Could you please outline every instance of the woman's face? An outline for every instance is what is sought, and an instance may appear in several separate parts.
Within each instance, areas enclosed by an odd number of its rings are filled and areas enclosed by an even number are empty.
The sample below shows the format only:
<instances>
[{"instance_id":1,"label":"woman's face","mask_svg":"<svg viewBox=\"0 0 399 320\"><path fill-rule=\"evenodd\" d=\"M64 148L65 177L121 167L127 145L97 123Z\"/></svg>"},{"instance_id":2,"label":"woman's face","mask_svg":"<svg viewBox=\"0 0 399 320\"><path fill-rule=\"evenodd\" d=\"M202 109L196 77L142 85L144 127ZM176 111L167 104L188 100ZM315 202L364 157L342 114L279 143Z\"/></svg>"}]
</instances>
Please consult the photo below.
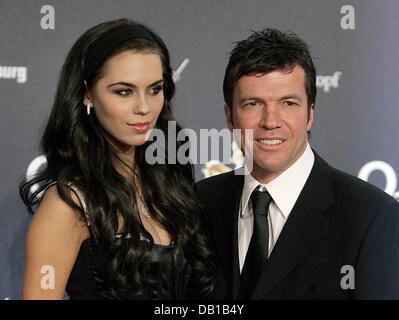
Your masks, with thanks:
<instances>
[{"instance_id":1,"label":"woman's face","mask_svg":"<svg viewBox=\"0 0 399 320\"><path fill-rule=\"evenodd\" d=\"M105 63L102 76L94 86L85 93L84 104L91 104L98 120L104 130L106 138L122 152L127 153L134 151L134 147L144 144L147 131L153 128L162 109L164 101L161 57L155 53L140 53L133 51L125 51L112 57Z\"/></svg>"}]
</instances>

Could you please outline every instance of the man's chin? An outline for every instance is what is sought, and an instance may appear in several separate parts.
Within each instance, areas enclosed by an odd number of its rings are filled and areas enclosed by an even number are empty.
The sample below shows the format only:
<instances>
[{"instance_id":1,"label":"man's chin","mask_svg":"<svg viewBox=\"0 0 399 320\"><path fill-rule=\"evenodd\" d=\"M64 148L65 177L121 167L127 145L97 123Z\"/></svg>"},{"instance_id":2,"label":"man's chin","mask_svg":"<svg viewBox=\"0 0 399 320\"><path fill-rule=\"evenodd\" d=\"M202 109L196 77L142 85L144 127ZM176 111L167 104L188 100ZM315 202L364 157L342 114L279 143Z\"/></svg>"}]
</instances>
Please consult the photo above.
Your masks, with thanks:
<instances>
[{"instance_id":1,"label":"man's chin","mask_svg":"<svg viewBox=\"0 0 399 320\"><path fill-rule=\"evenodd\" d=\"M258 159L254 158L254 168L256 168L260 171L272 173L280 171L284 166L284 162L280 160L276 159L273 159L273 161L270 161L270 159Z\"/></svg>"},{"instance_id":2,"label":"man's chin","mask_svg":"<svg viewBox=\"0 0 399 320\"><path fill-rule=\"evenodd\" d=\"M254 167L252 171L252 175L256 178L261 182L266 183L278 176L282 171L281 167L275 164L268 164L270 163L264 164L266 163L256 164L254 162ZM260 181L261 180L265 180L265 179L269 181Z\"/></svg>"}]
</instances>

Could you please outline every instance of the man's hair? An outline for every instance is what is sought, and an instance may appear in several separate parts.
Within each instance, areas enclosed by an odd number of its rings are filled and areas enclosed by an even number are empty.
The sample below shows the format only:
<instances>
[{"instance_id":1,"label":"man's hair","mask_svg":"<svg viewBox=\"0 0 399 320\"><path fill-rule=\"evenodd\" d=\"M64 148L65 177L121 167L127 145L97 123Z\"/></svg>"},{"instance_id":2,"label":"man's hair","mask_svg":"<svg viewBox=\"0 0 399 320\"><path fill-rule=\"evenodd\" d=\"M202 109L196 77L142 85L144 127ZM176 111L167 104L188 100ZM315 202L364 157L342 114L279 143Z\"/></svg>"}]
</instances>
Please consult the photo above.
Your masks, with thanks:
<instances>
[{"instance_id":1,"label":"man's hair","mask_svg":"<svg viewBox=\"0 0 399 320\"><path fill-rule=\"evenodd\" d=\"M251 35L246 39L235 43L235 46L231 52L229 62L226 68L223 84L223 90L225 102L232 111L232 103L234 86L236 81L241 77L245 75L267 74L267 73L278 70L291 70L297 65L301 66L305 72L305 87L307 95L308 105L308 114L310 109L311 105L315 103L316 95L316 72L309 50L308 45L303 41L293 32L284 32L274 29L268 28L258 32L253 31Z\"/></svg>"}]
</instances>

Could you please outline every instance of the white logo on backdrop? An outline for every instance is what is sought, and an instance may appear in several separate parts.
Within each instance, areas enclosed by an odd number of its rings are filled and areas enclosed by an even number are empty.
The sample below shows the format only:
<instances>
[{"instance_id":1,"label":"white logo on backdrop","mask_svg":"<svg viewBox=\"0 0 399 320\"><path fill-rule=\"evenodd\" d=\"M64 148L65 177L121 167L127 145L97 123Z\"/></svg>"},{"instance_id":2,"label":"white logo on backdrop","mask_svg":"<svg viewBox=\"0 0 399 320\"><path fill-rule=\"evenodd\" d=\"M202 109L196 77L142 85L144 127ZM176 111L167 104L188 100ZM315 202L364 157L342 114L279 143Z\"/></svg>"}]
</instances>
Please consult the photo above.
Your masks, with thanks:
<instances>
[{"instance_id":1,"label":"white logo on backdrop","mask_svg":"<svg viewBox=\"0 0 399 320\"><path fill-rule=\"evenodd\" d=\"M201 171L204 177L206 178L240 168L244 165L244 157L242 152L234 139L231 145L232 151L232 155L230 159L230 163L234 164L234 168L229 167L218 160L211 160L205 163L202 168Z\"/></svg>"},{"instance_id":2,"label":"white logo on backdrop","mask_svg":"<svg viewBox=\"0 0 399 320\"><path fill-rule=\"evenodd\" d=\"M190 59L189 58L185 58L182 63L176 71L173 71L173 80L175 83L179 81L181 78L181 74L186 67L190 61Z\"/></svg>"},{"instance_id":3,"label":"white logo on backdrop","mask_svg":"<svg viewBox=\"0 0 399 320\"><path fill-rule=\"evenodd\" d=\"M372 172L377 171L381 171L384 175L386 180L386 184L384 190L387 193L399 201L399 191L397 191L397 176L394 170L391 165L386 162L382 161L374 160L376 161L371 161L365 164L360 170L357 177L367 182Z\"/></svg>"},{"instance_id":4,"label":"white logo on backdrop","mask_svg":"<svg viewBox=\"0 0 399 320\"><path fill-rule=\"evenodd\" d=\"M16 79L17 84L18 83L26 83L27 79L27 67L25 66L0 66L0 79Z\"/></svg>"},{"instance_id":5,"label":"white logo on backdrop","mask_svg":"<svg viewBox=\"0 0 399 320\"><path fill-rule=\"evenodd\" d=\"M47 160L45 156L46 155L41 155L32 160L27 169L26 173L26 177L27 179L31 179L33 177L44 168L47 164ZM33 193L37 190L39 186L34 184L31 188L31 193ZM39 198L43 195L41 194L40 193Z\"/></svg>"},{"instance_id":6,"label":"white logo on backdrop","mask_svg":"<svg viewBox=\"0 0 399 320\"><path fill-rule=\"evenodd\" d=\"M323 89L323 91L327 93L330 92L330 88L338 88L339 86L339 81L342 75L342 71L337 71L332 75L317 75L316 78L316 84L317 88L319 88Z\"/></svg>"}]
</instances>

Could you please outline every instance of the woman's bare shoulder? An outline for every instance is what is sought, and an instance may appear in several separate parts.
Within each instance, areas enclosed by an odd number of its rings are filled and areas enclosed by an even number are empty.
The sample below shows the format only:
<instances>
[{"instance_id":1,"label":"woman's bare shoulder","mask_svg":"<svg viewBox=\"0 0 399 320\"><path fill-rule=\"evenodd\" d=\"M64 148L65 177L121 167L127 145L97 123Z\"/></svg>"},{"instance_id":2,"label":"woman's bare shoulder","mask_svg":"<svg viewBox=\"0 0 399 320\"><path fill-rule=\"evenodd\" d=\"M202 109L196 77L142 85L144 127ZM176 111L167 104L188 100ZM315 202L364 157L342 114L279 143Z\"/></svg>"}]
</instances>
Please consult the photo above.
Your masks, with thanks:
<instances>
[{"instance_id":1,"label":"woman's bare shoulder","mask_svg":"<svg viewBox=\"0 0 399 320\"><path fill-rule=\"evenodd\" d=\"M74 234L76 236L81 234L82 239L89 237L89 231L88 233L87 222L83 218L82 213L65 202L60 196L57 190L57 186L53 185L46 190L38 207L31 221L37 220L44 226L52 225L52 229L58 228L59 230ZM74 191L70 191L71 198L77 206L81 207L80 201Z\"/></svg>"},{"instance_id":2,"label":"woman's bare shoulder","mask_svg":"<svg viewBox=\"0 0 399 320\"><path fill-rule=\"evenodd\" d=\"M62 299L69 276L78 255L82 242L89 237L88 227L81 218L81 212L68 204L59 196L56 185L47 188L39 205L30 222L26 236L24 273L22 293L22 299L47 299L58 298ZM54 269L55 285L53 289L43 289L41 285L41 280L43 276L42 271L43 266L49 266ZM71 192L72 200L79 204L77 197Z\"/></svg>"}]
</instances>

